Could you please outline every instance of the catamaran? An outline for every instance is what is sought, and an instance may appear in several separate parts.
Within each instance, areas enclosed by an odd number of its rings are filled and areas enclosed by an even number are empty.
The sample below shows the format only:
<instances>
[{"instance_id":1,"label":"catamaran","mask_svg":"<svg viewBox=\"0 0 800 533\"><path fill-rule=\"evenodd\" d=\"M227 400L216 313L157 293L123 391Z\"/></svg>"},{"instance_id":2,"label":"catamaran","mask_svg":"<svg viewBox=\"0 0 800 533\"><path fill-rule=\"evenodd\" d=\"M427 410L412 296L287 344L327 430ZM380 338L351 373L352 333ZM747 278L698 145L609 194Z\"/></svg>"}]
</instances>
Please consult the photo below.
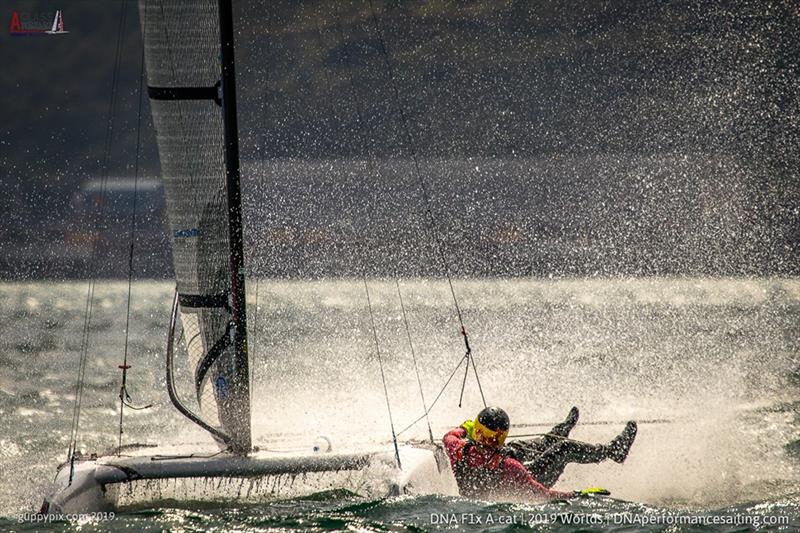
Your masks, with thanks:
<instances>
[{"instance_id":1,"label":"catamaran","mask_svg":"<svg viewBox=\"0 0 800 533\"><path fill-rule=\"evenodd\" d=\"M157 138L171 232L176 283L166 354L166 389L175 408L213 437L220 451L184 450L129 444L104 455L79 453L74 438L66 462L59 467L55 482L58 489L44 500L43 512L75 513L109 510L121 505L126 487L160 481L211 480L249 482L271 476L291 476L296 491L307 480L311 490L337 488L338 481L353 481L353 472L381 477L386 493L424 493L457 494L457 487L444 453L432 441L428 444L399 444L395 435L394 443L348 453L332 452L329 445L290 454L259 450L252 438L240 174L234 60L233 16L230 0L220 0L218 4L201 0L140 0L139 7L143 30L149 96ZM188 355L195 401L187 402L181 396L175 382L175 350ZM128 366L124 362L120 412L125 406L125 371ZM54 30L63 31L63 22L57 14ZM316 473L325 480L312 482Z\"/></svg>"}]
</instances>

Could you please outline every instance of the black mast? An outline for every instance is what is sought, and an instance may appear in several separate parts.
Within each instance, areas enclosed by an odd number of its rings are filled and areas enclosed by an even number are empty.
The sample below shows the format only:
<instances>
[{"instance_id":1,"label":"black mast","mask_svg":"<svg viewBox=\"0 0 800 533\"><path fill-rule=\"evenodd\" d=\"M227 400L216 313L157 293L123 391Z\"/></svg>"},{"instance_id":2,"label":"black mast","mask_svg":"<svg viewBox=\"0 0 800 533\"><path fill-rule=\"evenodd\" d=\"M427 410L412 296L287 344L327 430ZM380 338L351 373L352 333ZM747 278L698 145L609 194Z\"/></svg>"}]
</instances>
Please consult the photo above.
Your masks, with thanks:
<instances>
[{"instance_id":1,"label":"black mast","mask_svg":"<svg viewBox=\"0 0 800 533\"><path fill-rule=\"evenodd\" d=\"M228 204L229 242L230 249L229 262L231 281L231 308L234 324L235 374L229 399L240 419L236 421L237 428L232 437L232 452L244 454L250 451L251 445L248 352L246 325L245 275L244 266L242 217L240 184L240 170L235 82L233 21L231 0L219 0L219 13L222 69L222 77L221 81L223 112L227 199Z\"/></svg>"}]
</instances>

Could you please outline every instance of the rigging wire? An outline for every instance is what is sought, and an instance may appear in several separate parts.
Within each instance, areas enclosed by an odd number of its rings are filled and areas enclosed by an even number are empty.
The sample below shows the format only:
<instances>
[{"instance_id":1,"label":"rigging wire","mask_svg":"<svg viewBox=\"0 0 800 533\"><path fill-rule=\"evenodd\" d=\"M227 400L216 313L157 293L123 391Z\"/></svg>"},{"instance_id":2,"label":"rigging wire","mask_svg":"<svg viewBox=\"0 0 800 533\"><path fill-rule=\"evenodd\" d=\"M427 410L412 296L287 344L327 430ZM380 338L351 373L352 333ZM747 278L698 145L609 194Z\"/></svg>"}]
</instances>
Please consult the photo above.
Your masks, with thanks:
<instances>
[{"instance_id":1,"label":"rigging wire","mask_svg":"<svg viewBox=\"0 0 800 533\"><path fill-rule=\"evenodd\" d=\"M624 420L605 420L585 421L581 420L581 426L617 425L622 425L628 422ZM524 422L520 423L511 424L511 426L520 428L525 427L552 427L560 422ZM636 420L638 425L649 424L669 424L678 422L680 419L651 418L653 419ZM531 434L510 434L507 438L519 438L524 437L545 435L542 433L533 433Z\"/></svg>"},{"instance_id":2,"label":"rigging wire","mask_svg":"<svg viewBox=\"0 0 800 533\"><path fill-rule=\"evenodd\" d=\"M415 352L411 336L410 329L398 279L395 277L395 283L400 304L407 337L411 353L415 372L419 388L420 395L425 413L424 416L426 420L429 436L431 443L435 443L431 426L429 415L428 416L429 410L426 404L418 366Z\"/></svg>"},{"instance_id":3,"label":"rigging wire","mask_svg":"<svg viewBox=\"0 0 800 533\"><path fill-rule=\"evenodd\" d=\"M388 389L382 359L373 312L366 275L365 272L363 279L365 291L369 312L370 319L375 345L375 349L379 364L380 371L389 418L392 436L395 452L396 461L398 469L402 469L399 452L397 437L395 430L389 398Z\"/></svg>"},{"instance_id":4,"label":"rigging wire","mask_svg":"<svg viewBox=\"0 0 800 533\"><path fill-rule=\"evenodd\" d=\"M119 442L118 449L121 454L122 447L124 406L134 410L144 410L150 408L152 404L141 406L134 406L127 389L127 372L131 367L128 362L129 333L131 310L133 266L137 208L139 172L141 141L141 126L143 99L144 70L145 66L144 43L146 32L146 18L142 22L142 46L138 90L137 130L135 158L134 163L134 195L132 204L130 230L129 229L130 243L128 261L128 278L125 333L123 364L118 367L122 370L121 384L119 394L120 403L119 424ZM145 0L143 11L147 11L147 1Z\"/></svg>"},{"instance_id":5,"label":"rigging wire","mask_svg":"<svg viewBox=\"0 0 800 533\"><path fill-rule=\"evenodd\" d=\"M434 442L429 416L429 411L425 399L415 351L406 312L398 279L397 271L395 271L394 278L401 307L408 343L412 357L414 367L424 412L424 418L426 419L431 442ZM356 117L359 125L363 127L365 125L363 108L357 93L355 82L353 76L352 71L348 70L348 75L349 85L356 108ZM367 158L368 171L376 176L381 176L373 154ZM339 22L338 11L335 20L335 26L339 42L344 43L344 33ZM321 39L322 31L318 24L317 29L317 34L320 51L324 51L324 47ZM326 68L323 71L329 86L329 90L332 91L332 82ZM362 144L366 146L363 129L359 129ZM357 238L353 239L358 242Z\"/></svg>"},{"instance_id":6,"label":"rigging wire","mask_svg":"<svg viewBox=\"0 0 800 533\"><path fill-rule=\"evenodd\" d=\"M424 418L426 418L428 414L433 408L440 398L446 389L460 367L467 359L467 354L461 358L449 377L433 401L424 414L416 419L407 426L397 433L398 435L402 434Z\"/></svg>"},{"instance_id":7,"label":"rigging wire","mask_svg":"<svg viewBox=\"0 0 800 533\"><path fill-rule=\"evenodd\" d=\"M442 251L441 243L437 242L439 251L440 251L450 287L451 293L454 299L458 316L462 327L462 333L465 337L465 343L467 350L465 356L461 359L430 407L426 405L413 343L401 291L399 285L397 273L394 276L401 305L406 332L412 356L424 412L423 415L416 419L408 426L399 432L398 435L409 429L424 418L427 422L430 441L434 442L430 421L429 414L432 408L439 399L451 381L457 370L465 360L467 363L465 369L468 373L471 352L466 334L452 283L449 274L449 268ZM355 104L358 123L361 125L365 124L363 111L360 99L359 99L352 71L348 71L349 84L353 100ZM344 35L337 12L335 19L335 27L337 32L337 36L340 42L345 43ZM374 174L380 175L373 157L368 157L367 162L370 172ZM322 31L318 24L317 26L317 35L319 48L322 52L324 48L321 38ZM323 72L329 87L332 87L332 82L326 68ZM435 220L429 206L429 202L426 201L429 216L435 226ZM420 180L424 192L427 201L427 191L423 180ZM362 130L362 144L366 145ZM477 379L477 371L474 366L473 360L473 370L475 371ZM480 381L478 380L478 387L480 388ZM421 178L419 171L417 175ZM463 394L463 384L462 386L462 396ZM358 242L357 237L354 241ZM482 389L481 394L483 398Z\"/></svg>"},{"instance_id":8,"label":"rigging wire","mask_svg":"<svg viewBox=\"0 0 800 533\"><path fill-rule=\"evenodd\" d=\"M256 277L255 292L255 305L251 327L251 331L250 338L251 338L253 347L256 345L258 317L259 311L259 277ZM251 350L248 350L250 361L249 360L250 388L249 386L250 404L252 405L253 388L255 380L254 354L255 349Z\"/></svg>"},{"instance_id":9,"label":"rigging wire","mask_svg":"<svg viewBox=\"0 0 800 533\"><path fill-rule=\"evenodd\" d=\"M441 235L437 230L438 222L432 210L430 196L424 179L421 172L415 145L404 109L401 103L400 94L395 78L394 71L383 36L383 32L372 0L368 0L371 14L381 52L393 92L398 113L407 141L408 149L414 165L415 174L419 183L429 222L429 229L437 248L453 301L460 328L460 332L463 337L465 345L465 356L471 363L483 404L487 405L485 397L478 375L458 299L453 285L449 262L446 256ZM461 407L466 383L466 373L459 401L459 407ZM468 375L470 365L468 364L466 370Z\"/></svg>"},{"instance_id":10,"label":"rigging wire","mask_svg":"<svg viewBox=\"0 0 800 533\"><path fill-rule=\"evenodd\" d=\"M392 436L395 452L395 456L398 469L402 469L397 438L394 425L388 391L374 316L374 312L372 307L367 278L366 265L364 264L361 270L362 278L374 341L376 354L378 359L380 371L389 418ZM355 87L351 73L350 80L350 86L353 91L354 100L357 108L357 116L359 124L363 124L363 114L358 100L355 93ZM318 46L321 52L325 49L322 40L322 31L318 24L316 33ZM362 248L366 248L366 244L359 240L358 236L354 228L351 229L353 242L357 245L360 243ZM332 81L327 69L322 70L328 84L329 91L332 92ZM372 168L372 160L368 158L368 166ZM361 255L367 255L363 251ZM369 170L376 170L376 167Z\"/></svg>"},{"instance_id":11,"label":"rigging wire","mask_svg":"<svg viewBox=\"0 0 800 533\"><path fill-rule=\"evenodd\" d=\"M252 341L253 350L248 350L248 354L250 358L249 367L250 386L249 389L251 407L253 403L252 399L255 380L255 351L259 312L259 288L260 276L256 273L250 272L256 275L255 292L255 305L251 327L252 333L250 337ZM263 103L262 104L261 123L265 125L268 117L267 110L267 106L266 89ZM268 6L265 6L264 11L266 15L263 27L267 36L270 36L269 11ZM263 85L267 88L269 70L265 69ZM262 137L262 147L266 151L267 140L265 132ZM269 52L269 47L270 39L265 39L268 44L265 54ZM266 132L266 127L262 130ZM255 253L250 255L255 257Z\"/></svg>"},{"instance_id":12,"label":"rigging wire","mask_svg":"<svg viewBox=\"0 0 800 533\"><path fill-rule=\"evenodd\" d=\"M90 278L88 286L77 378L76 383L69 445L67 459L70 463L69 484L73 480L75 455L79 433L81 410L82 406L91 322L96 281L94 274L98 253L99 231L105 208L105 197L108 178L108 167L114 128L114 110L116 103L119 80L119 70L124 39L124 29L127 16L127 2L122 2L120 10L117 39L112 76L111 93L109 100L101 170L101 180L99 198L99 208L94 214L94 236L88 269Z\"/></svg>"}]
</instances>

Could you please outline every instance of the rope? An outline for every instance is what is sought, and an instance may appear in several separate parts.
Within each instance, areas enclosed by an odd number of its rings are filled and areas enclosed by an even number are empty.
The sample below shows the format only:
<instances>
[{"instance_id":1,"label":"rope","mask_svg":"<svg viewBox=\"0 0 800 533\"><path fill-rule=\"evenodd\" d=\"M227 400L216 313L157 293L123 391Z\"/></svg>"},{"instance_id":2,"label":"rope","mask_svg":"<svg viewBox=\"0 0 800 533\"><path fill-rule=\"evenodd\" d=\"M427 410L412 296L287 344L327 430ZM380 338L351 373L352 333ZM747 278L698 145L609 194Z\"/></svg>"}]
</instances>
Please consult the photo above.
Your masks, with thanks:
<instances>
[{"instance_id":1,"label":"rope","mask_svg":"<svg viewBox=\"0 0 800 533\"><path fill-rule=\"evenodd\" d=\"M409 152L413 162L415 174L419 183L429 222L429 231L436 245L451 294L460 327L460 332L464 339L465 347L465 357L471 360L477 383L484 407L487 405L473 358L468 336L464 323L462 314L452 280L450 265L445 253L441 234L436 230L439 226L431 208L430 196L421 172L414 142L403 106L401 105L400 95L395 78L394 71L383 36L382 30L372 0L368 0L372 17L381 51L393 91L399 116L407 141ZM466 374L458 406L461 407L466 379ZM467 364L467 374L470 368Z\"/></svg>"},{"instance_id":2,"label":"rope","mask_svg":"<svg viewBox=\"0 0 800 533\"><path fill-rule=\"evenodd\" d=\"M93 240L88 272L90 276L84 319L75 394L69 446L67 459L70 463L69 484L73 480L75 455L79 433L80 418L84 389L84 384L90 333L90 326L93 310L93 304L95 284L94 271L97 259L98 238ZM107 114L107 124L104 143L100 192L100 204L98 212L94 216L94 223L95 235L99 234L100 223L105 207L105 195L108 178L108 165L113 136L114 114L119 78L119 68L121 57L122 44L124 40L124 28L127 12L127 3L123 2L120 9L120 14L114 64L112 75L112 85Z\"/></svg>"}]
</instances>

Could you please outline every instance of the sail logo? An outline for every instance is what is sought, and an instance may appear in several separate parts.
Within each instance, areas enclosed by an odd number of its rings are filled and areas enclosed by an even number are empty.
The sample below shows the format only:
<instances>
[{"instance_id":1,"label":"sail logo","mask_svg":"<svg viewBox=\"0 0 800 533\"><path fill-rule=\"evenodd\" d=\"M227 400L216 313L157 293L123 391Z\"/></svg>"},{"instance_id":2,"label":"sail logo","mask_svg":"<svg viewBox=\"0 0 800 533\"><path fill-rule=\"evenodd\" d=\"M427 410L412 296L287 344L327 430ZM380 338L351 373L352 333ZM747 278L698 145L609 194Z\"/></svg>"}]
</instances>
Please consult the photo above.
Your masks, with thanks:
<instances>
[{"instance_id":1,"label":"sail logo","mask_svg":"<svg viewBox=\"0 0 800 533\"><path fill-rule=\"evenodd\" d=\"M177 238L186 238L199 237L202 233L200 229L196 228L189 229L184 229L176 231L174 235Z\"/></svg>"},{"instance_id":2,"label":"sail logo","mask_svg":"<svg viewBox=\"0 0 800 533\"><path fill-rule=\"evenodd\" d=\"M46 35L57 35L70 33L64 29L64 22L61 10L57 10L51 22L50 15L25 13L21 14L15 10L12 13L9 29L10 35L15 36Z\"/></svg>"},{"instance_id":3,"label":"sail logo","mask_svg":"<svg viewBox=\"0 0 800 533\"><path fill-rule=\"evenodd\" d=\"M229 388L228 383L224 376L218 376L215 383L217 397L220 402L224 401L227 399L229 392Z\"/></svg>"}]
</instances>

